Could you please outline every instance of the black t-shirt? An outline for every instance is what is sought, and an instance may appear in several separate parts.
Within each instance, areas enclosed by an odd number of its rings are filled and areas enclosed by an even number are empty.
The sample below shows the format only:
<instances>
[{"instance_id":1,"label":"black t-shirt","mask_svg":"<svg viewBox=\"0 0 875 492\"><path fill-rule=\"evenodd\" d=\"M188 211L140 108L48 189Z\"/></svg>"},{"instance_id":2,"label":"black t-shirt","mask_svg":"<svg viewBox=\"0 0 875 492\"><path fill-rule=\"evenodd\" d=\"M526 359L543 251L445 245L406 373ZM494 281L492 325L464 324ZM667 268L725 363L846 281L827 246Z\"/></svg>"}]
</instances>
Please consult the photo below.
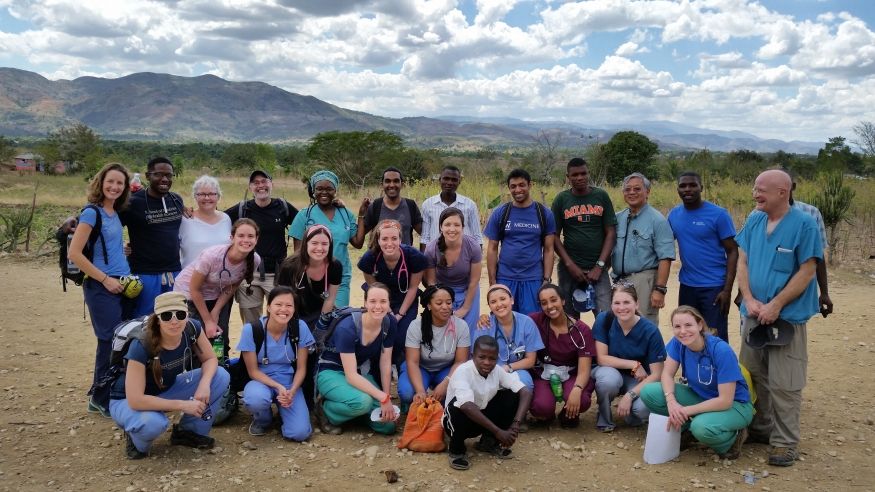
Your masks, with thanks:
<instances>
[{"instance_id":1,"label":"black t-shirt","mask_svg":"<svg viewBox=\"0 0 875 492\"><path fill-rule=\"evenodd\" d=\"M181 271L179 231L183 214L183 200L178 194L170 192L160 198L149 196L146 187L132 194L127 208L121 211L119 215L123 225L127 227L131 245L131 253L128 260L132 274L159 274L167 272L176 272Z\"/></svg>"},{"instance_id":2,"label":"black t-shirt","mask_svg":"<svg viewBox=\"0 0 875 492\"><path fill-rule=\"evenodd\" d=\"M259 226L259 238L255 249L261 258L266 273L274 273L278 265L287 255L286 229L292 222L298 211L293 205L283 199L273 198L266 207L261 207L256 204L254 199L246 201L243 210L243 217L251 219ZM239 203L229 208L225 212L233 222L240 218Z\"/></svg>"},{"instance_id":3,"label":"black t-shirt","mask_svg":"<svg viewBox=\"0 0 875 492\"><path fill-rule=\"evenodd\" d=\"M277 285L283 285L291 287L295 290L298 296L299 304L296 309L300 318L306 320L313 319L320 314L324 302L323 293L327 294L326 280L324 276L318 279L312 279L305 275L294 275L290 268L282 267L277 274L276 281ZM334 258L327 270L327 285L340 285L342 280L343 268L341 263Z\"/></svg>"}]
</instances>

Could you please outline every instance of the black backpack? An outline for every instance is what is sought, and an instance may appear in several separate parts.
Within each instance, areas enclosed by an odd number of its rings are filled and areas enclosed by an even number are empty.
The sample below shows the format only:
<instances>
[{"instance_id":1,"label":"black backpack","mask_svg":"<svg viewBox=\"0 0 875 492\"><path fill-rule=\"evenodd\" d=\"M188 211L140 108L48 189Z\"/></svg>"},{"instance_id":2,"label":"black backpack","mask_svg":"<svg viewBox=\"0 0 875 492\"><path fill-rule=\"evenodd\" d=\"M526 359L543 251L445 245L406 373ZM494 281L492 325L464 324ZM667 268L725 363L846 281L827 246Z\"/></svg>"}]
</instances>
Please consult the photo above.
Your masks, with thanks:
<instances>
[{"instance_id":1,"label":"black backpack","mask_svg":"<svg viewBox=\"0 0 875 492\"><path fill-rule=\"evenodd\" d=\"M121 322L113 329L112 348L110 359L110 369L104 378L96 383L88 394L92 394L95 388L102 388L113 384L118 378L123 376L126 368L124 358L132 342L136 339L141 341L145 347L145 325L149 315ZM188 345L198 351L197 338L201 329L201 325L199 321L193 318L189 317L184 328L183 336L188 340ZM193 369L200 366L200 361L191 351L190 359L185 366Z\"/></svg>"},{"instance_id":2,"label":"black backpack","mask_svg":"<svg viewBox=\"0 0 875 492\"><path fill-rule=\"evenodd\" d=\"M359 329L362 325L362 315L366 309L352 307L347 307L336 309L330 313L331 319L326 328L320 328L317 322L314 328L313 333L315 340L315 356L326 351L336 351L336 349L327 345L334 333L338 324L347 317L352 316L354 324ZM390 323L389 314L383 318L381 326L381 345L388 333Z\"/></svg>"},{"instance_id":3,"label":"black backpack","mask_svg":"<svg viewBox=\"0 0 875 492\"><path fill-rule=\"evenodd\" d=\"M512 203L508 202L504 206L499 224L497 241L503 241L509 220L510 212L513 206ZM545 217L546 213L545 208L540 202L534 201L538 218L540 230L540 236L541 246L543 247L546 235L546 221Z\"/></svg>"},{"instance_id":4,"label":"black backpack","mask_svg":"<svg viewBox=\"0 0 875 492\"><path fill-rule=\"evenodd\" d=\"M231 377L231 392L235 394L243 390L251 379L242 357L228 361L227 369ZM293 357L291 363L296 361L298 343L300 342L300 326L297 318L293 318L287 325L286 330L286 336L293 348ZM264 346L266 356L266 351L265 343L266 331L260 318L257 321L251 324L256 357L256 359Z\"/></svg>"},{"instance_id":5,"label":"black backpack","mask_svg":"<svg viewBox=\"0 0 875 492\"><path fill-rule=\"evenodd\" d=\"M59 245L59 265L61 272L60 277L63 291L66 292L67 280L71 281L78 286L82 285L86 276L81 270L70 271L69 266L70 262L68 258L68 235L61 226L56 232L55 237ZM93 204L89 204L81 209L80 213L87 209L93 209L96 214L96 222L83 249L83 254L88 260L93 262L95 245L99 239L101 244L104 262L108 264L108 256L105 241L102 234L102 217L99 208Z\"/></svg>"}]
</instances>

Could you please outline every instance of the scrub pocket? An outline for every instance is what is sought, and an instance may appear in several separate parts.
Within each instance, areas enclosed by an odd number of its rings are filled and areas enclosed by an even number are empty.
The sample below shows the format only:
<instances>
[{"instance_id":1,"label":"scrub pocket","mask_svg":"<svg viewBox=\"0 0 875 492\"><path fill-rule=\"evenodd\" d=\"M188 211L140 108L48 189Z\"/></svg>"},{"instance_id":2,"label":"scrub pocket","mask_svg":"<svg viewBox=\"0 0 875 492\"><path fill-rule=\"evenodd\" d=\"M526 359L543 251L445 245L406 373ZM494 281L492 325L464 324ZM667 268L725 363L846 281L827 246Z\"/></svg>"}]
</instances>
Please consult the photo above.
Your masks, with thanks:
<instances>
[{"instance_id":1,"label":"scrub pocket","mask_svg":"<svg viewBox=\"0 0 875 492\"><path fill-rule=\"evenodd\" d=\"M795 265L795 255L793 250L778 246L776 249L776 253L774 257L772 267L774 271L785 273L792 273Z\"/></svg>"}]
</instances>

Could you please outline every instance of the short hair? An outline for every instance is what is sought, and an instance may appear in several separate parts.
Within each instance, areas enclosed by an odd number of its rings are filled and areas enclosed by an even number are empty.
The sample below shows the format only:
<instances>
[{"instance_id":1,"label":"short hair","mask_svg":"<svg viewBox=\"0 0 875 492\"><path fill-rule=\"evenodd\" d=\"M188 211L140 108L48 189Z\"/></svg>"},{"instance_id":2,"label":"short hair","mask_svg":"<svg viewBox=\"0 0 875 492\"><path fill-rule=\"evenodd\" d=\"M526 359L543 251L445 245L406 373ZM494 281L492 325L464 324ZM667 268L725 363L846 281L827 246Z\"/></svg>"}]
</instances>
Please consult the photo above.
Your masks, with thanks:
<instances>
[{"instance_id":1,"label":"short hair","mask_svg":"<svg viewBox=\"0 0 875 492\"><path fill-rule=\"evenodd\" d=\"M194 198L197 193L199 188L205 187L209 187L215 190L218 195L218 199L222 197L222 193L220 185L218 180L212 176L206 175L202 175L193 182L192 189L192 194Z\"/></svg>"},{"instance_id":2,"label":"short hair","mask_svg":"<svg viewBox=\"0 0 875 492\"><path fill-rule=\"evenodd\" d=\"M147 171L153 171L156 165L161 163L165 163L173 167L173 165L169 158L162 156L158 156L148 161L147 166Z\"/></svg>"},{"instance_id":3,"label":"short hair","mask_svg":"<svg viewBox=\"0 0 875 492\"><path fill-rule=\"evenodd\" d=\"M475 340L473 348L472 353L475 353L481 350L487 349L488 350L494 350L499 351L499 346L497 340L493 336L489 335L484 335L479 337Z\"/></svg>"},{"instance_id":4,"label":"short hair","mask_svg":"<svg viewBox=\"0 0 875 492\"><path fill-rule=\"evenodd\" d=\"M701 187L702 185L702 179L699 173L698 173L694 171L684 171L678 176L677 181L679 184L682 177L693 177Z\"/></svg>"},{"instance_id":5,"label":"short hair","mask_svg":"<svg viewBox=\"0 0 875 492\"><path fill-rule=\"evenodd\" d=\"M383 174L382 172L381 182L386 179L385 178L386 173L391 172L396 172L399 174L400 180L403 184L404 180L403 173L397 167L391 166L383 170Z\"/></svg>"},{"instance_id":6,"label":"short hair","mask_svg":"<svg viewBox=\"0 0 875 492\"><path fill-rule=\"evenodd\" d=\"M526 170L519 168L511 170L506 179L506 185L509 185L510 179L522 178L526 180L526 182L531 183L532 180L530 174Z\"/></svg>"},{"instance_id":7,"label":"short hair","mask_svg":"<svg viewBox=\"0 0 875 492\"><path fill-rule=\"evenodd\" d=\"M566 171L573 167L588 167L586 160L580 157L576 157L569 160L566 166Z\"/></svg>"},{"instance_id":8,"label":"short hair","mask_svg":"<svg viewBox=\"0 0 875 492\"><path fill-rule=\"evenodd\" d=\"M445 171L453 171L459 173L461 176L462 172L458 167L454 165L449 164L447 165L446 165L442 168L441 173Z\"/></svg>"},{"instance_id":9,"label":"short hair","mask_svg":"<svg viewBox=\"0 0 875 492\"><path fill-rule=\"evenodd\" d=\"M638 172L634 172L624 178L622 183L624 188L629 181L633 179L641 179L645 187L649 191L651 188L651 183L649 179L645 177L642 173Z\"/></svg>"}]
</instances>

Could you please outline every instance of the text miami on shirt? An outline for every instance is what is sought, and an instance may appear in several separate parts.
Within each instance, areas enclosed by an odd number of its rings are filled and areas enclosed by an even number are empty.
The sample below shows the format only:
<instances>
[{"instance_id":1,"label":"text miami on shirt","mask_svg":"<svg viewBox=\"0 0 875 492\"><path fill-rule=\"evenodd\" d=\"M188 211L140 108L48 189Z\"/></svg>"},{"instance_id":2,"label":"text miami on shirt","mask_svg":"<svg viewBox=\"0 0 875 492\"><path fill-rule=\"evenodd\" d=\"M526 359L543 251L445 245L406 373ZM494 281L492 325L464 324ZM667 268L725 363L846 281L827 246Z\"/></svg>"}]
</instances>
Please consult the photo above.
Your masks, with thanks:
<instances>
[{"instance_id":1,"label":"text miami on shirt","mask_svg":"<svg viewBox=\"0 0 875 492\"><path fill-rule=\"evenodd\" d=\"M603 216L604 208L600 205L585 204L583 205L575 205L569 208L564 211L564 219L568 220L576 217L579 222L590 222L590 216Z\"/></svg>"}]
</instances>

